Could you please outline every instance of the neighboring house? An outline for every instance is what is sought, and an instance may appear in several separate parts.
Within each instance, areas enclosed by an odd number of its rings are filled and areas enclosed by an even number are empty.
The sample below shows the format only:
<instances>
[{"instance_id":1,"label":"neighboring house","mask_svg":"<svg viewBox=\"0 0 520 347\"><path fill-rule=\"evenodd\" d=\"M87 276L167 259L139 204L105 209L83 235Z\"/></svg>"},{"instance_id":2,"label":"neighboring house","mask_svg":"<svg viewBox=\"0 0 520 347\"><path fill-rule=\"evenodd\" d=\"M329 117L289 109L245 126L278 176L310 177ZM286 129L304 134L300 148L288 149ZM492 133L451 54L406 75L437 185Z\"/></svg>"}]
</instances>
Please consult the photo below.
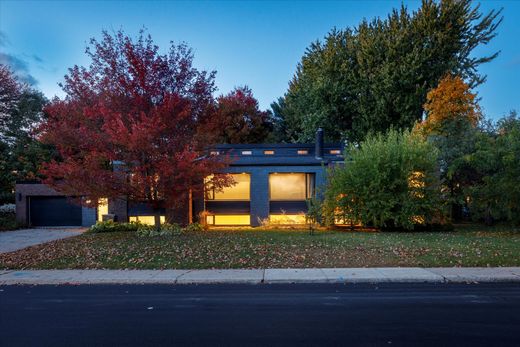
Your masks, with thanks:
<instances>
[{"instance_id":1,"label":"neighboring house","mask_svg":"<svg viewBox=\"0 0 520 347\"><path fill-rule=\"evenodd\" d=\"M343 161L341 144L323 144L323 132L320 128L316 134L316 144L233 144L215 145L209 151L209 155L228 155L231 159L231 163L225 172L233 175L236 185L226 188L222 191L207 191L204 197L195 197L192 203L192 215L204 217L206 223L213 226L240 225L258 226L265 222L296 224L305 222L306 202L326 183L326 170L329 165ZM64 197L55 195L38 195L42 192L47 192L51 189L41 184L41 190L17 183L17 218L19 222L34 225L38 223L77 223L72 225L86 225L94 223L94 219L101 220L103 215L112 214L119 221L137 221L153 224L154 219L152 210L144 204L131 204L124 200L110 201L102 201L96 212L70 204ZM57 210L66 211L69 215L74 214L74 220L61 213L57 213L46 204L54 205ZM161 219L165 221L166 211L161 211ZM188 216L187 211L182 211L181 216ZM83 219L79 220L79 210ZM45 213L51 214L45 219Z\"/></svg>"}]
</instances>

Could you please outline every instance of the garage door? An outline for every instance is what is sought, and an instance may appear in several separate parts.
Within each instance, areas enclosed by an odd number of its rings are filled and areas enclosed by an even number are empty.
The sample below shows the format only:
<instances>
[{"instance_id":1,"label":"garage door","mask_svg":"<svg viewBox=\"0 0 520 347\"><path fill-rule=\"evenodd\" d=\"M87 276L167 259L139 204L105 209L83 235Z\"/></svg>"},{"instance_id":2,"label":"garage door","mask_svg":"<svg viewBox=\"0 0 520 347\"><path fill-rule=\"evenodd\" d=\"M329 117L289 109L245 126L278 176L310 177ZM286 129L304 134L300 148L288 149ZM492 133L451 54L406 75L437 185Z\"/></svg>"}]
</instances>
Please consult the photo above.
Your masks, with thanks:
<instances>
[{"instance_id":1,"label":"garage door","mask_svg":"<svg viewBox=\"0 0 520 347\"><path fill-rule=\"evenodd\" d=\"M65 197L30 197L30 203L29 218L32 226L80 226L82 221L82 210L80 206L69 203Z\"/></svg>"}]
</instances>

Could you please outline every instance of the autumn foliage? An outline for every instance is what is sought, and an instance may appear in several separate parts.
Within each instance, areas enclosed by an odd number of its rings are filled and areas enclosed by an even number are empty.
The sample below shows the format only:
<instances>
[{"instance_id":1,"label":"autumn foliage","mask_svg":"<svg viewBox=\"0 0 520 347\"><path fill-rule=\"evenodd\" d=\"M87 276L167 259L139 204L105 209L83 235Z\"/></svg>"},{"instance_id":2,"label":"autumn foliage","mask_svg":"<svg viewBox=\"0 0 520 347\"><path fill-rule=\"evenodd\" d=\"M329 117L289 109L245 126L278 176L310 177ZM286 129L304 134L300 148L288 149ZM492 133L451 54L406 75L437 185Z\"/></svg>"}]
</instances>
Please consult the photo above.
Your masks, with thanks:
<instances>
[{"instance_id":1,"label":"autumn foliage","mask_svg":"<svg viewBox=\"0 0 520 347\"><path fill-rule=\"evenodd\" d=\"M212 141L216 143L263 143L273 129L270 112L260 110L258 102L254 97L251 89L246 86L244 87L238 87L229 93L221 96L217 98L217 104L214 117L212 122L208 122L206 127L202 132L207 136L211 137Z\"/></svg>"},{"instance_id":2,"label":"autumn foliage","mask_svg":"<svg viewBox=\"0 0 520 347\"><path fill-rule=\"evenodd\" d=\"M196 136L200 128L212 121L214 112L214 72L199 71L192 66L193 54L185 44L171 45L167 54L160 54L150 37L141 32L135 41L120 31L112 35L104 31L101 40L92 39L86 52L92 61L88 67L75 66L69 70L62 87L66 94L64 100L54 99L46 109L48 118L41 128L41 141L55 145L61 157L61 161L53 161L45 165L43 172L47 178L45 182L66 195L87 197L82 203L94 205L100 197L117 198L123 195L134 201L144 201L156 206L175 207L186 203L188 192L202 189L201 183L204 177L221 169L226 163L215 158L204 156L204 143ZM215 186L221 187L231 183L225 175L213 176Z\"/></svg>"},{"instance_id":3,"label":"autumn foliage","mask_svg":"<svg viewBox=\"0 0 520 347\"><path fill-rule=\"evenodd\" d=\"M476 127L482 116L481 111L476 99L476 94L472 93L469 86L458 76L453 76L448 74L439 82L438 86L427 94L427 101L424 106L427 116L426 120L419 125L425 133L434 133L440 131L442 125L451 121L464 120L468 122L471 126Z\"/></svg>"}]
</instances>

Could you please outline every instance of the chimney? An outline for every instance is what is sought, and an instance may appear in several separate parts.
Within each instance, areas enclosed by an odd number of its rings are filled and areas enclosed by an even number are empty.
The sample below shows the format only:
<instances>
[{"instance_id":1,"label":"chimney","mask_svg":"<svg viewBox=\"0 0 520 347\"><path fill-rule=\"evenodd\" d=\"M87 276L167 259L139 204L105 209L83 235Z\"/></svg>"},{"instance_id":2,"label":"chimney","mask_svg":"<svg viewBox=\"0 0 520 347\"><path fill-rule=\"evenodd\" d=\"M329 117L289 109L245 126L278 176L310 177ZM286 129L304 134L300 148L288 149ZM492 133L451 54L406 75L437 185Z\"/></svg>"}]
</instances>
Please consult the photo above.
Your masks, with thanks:
<instances>
[{"instance_id":1,"label":"chimney","mask_svg":"<svg viewBox=\"0 0 520 347\"><path fill-rule=\"evenodd\" d=\"M318 128L316 132L315 147L315 157L318 159L322 159L323 157L324 137L323 130L322 128Z\"/></svg>"}]
</instances>

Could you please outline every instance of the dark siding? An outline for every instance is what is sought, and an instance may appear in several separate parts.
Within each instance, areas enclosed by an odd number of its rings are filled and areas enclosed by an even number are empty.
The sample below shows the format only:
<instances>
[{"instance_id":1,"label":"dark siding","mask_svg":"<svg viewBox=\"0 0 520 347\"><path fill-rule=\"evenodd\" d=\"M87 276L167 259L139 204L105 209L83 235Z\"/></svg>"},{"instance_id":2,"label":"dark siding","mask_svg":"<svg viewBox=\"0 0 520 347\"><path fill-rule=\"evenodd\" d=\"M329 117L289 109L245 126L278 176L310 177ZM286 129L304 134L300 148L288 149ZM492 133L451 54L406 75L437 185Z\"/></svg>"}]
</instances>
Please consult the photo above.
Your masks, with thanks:
<instances>
[{"instance_id":1,"label":"dark siding","mask_svg":"<svg viewBox=\"0 0 520 347\"><path fill-rule=\"evenodd\" d=\"M306 201L271 201L269 206L270 214L280 214L284 213L289 214L297 214L302 212L306 213L308 209Z\"/></svg>"},{"instance_id":2,"label":"dark siding","mask_svg":"<svg viewBox=\"0 0 520 347\"><path fill-rule=\"evenodd\" d=\"M250 201L206 201L206 210L214 214L250 214Z\"/></svg>"}]
</instances>

